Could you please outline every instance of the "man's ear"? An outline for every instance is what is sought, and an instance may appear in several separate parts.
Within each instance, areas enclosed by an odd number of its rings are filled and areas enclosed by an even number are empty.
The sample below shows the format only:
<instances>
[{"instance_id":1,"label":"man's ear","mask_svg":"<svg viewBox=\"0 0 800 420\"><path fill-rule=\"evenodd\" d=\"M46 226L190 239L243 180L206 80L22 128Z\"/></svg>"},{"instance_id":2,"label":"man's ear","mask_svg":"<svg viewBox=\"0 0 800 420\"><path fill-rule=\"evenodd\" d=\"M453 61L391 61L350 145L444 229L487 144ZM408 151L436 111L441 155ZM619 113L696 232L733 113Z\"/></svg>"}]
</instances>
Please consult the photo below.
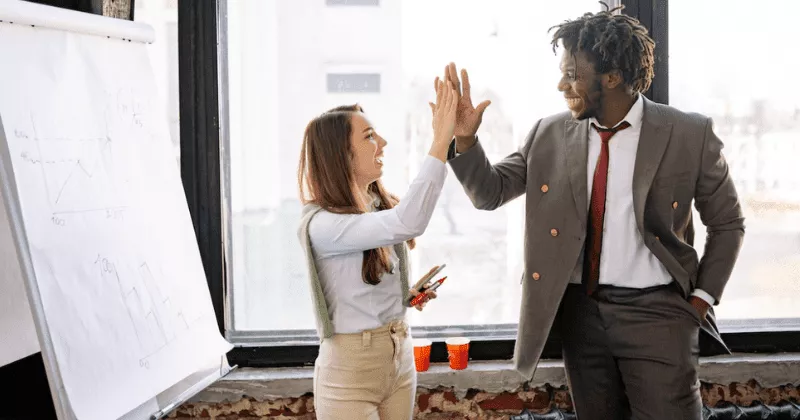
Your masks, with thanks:
<instances>
[{"instance_id":1,"label":"man's ear","mask_svg":"<svg viewBox=\"0 0 800 420\"><path fill-rule=\"evenodd\" d=\"M623 84L624 81L621 73L619 70L615 69L603 75L603 82L606 88L610 90L616 89L618 87Z\"/></svg>"}]
</instances>

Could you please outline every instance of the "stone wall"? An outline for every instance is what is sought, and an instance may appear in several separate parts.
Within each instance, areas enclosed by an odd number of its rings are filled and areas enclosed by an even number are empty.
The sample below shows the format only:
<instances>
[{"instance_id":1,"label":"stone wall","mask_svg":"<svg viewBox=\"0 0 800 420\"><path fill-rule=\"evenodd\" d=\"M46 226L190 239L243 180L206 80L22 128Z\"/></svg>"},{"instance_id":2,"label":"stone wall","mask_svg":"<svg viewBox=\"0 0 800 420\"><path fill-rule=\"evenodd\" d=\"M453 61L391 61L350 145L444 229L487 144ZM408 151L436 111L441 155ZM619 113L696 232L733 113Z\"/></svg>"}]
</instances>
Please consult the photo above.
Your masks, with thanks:
<instances>
[{"instance_id":1,"label":"stone wall","mask_svg":"<svg viewBox=\"0 0 800 420\"><path fill-rule=\"evenodd\" d=\"M507 419L511 415L518 415L523 408L539 413L545 413L553 409L572 411L571 399L566 387L543 386L534 388L525 387L513 392L490 393L472 389L460 396L451 389L442 387L435 389L419 388L414 419L481 419L492 420ZM231 403L218 403L210 404L199 402L185 404L169 417L180 419L208 418L220 420L280 419L303 420L315 420L313 397L311 393L297 398L282 398L260 401L247 397ZM726 402L745 407L758 402L769 405L776 405L782 401L800 402L798 388L791 384L768 388L760 386L754 379L745 383L716 384L702 383L702 396L705 404L711 408Z\"/></svg>"}]
</instances>

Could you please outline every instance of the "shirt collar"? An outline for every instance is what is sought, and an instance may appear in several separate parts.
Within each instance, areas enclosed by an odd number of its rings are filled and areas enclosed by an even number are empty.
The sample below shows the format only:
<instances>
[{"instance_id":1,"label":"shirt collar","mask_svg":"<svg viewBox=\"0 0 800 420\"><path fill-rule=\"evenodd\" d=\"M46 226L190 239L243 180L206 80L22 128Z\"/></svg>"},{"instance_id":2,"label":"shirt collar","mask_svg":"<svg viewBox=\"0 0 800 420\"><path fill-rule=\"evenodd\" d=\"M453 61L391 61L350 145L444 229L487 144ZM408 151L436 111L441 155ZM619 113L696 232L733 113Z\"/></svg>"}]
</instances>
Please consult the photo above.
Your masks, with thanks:
<instances>
[{"instance_id":1,"label":"shirt collar","mask_svg":"<svg viewBox=\"0 0 800 420\"><path fill-rule=\"evenodd\" d=\"M640 128L643 116L643 111L644 103L641 94L637 94L637 99L628 112L625 117L617 125L623 122L622 121L626 121L630 124L630 128L636 129ZM601 128L609 128L604 126L603 126L595 119L597 118L592 117L589 122Z\"/></svg>"}]
</instances>

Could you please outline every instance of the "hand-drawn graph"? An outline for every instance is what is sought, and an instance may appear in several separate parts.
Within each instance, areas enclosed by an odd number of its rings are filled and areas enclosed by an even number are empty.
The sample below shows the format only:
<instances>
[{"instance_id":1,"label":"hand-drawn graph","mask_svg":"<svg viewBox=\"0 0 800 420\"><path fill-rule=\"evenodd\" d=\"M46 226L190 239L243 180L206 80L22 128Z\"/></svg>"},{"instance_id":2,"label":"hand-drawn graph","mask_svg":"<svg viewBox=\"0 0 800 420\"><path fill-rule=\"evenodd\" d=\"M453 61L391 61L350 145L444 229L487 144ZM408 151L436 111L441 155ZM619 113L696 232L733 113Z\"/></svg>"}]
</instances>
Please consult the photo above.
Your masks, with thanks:
<instances>
[{"instance_id":1,"label":"hand-drawn graph","mask_svg":"<svg viewBox=\"0 0 800 420\"><path fill-rule=\"evenodd\" d=\"M71 125L85 132L79 135L74 134L66 135L58 131L59 124L30 113L28 126L14 130L14 137L28 144L20 155L23 162L40 166L48 203L52 211L54 224L63 226L65 217L71 214L105 212L107 218L120 218L127 205L126 187L129 181L119 176L130 172L125 170L126 164L132 158L125 152L130 150L130 143L143 136L153 136L148 132L142 132L144 114L143 107L131 98L120 93L111 96L117 100L112 107L106 110L104 121L88 121L84 124L76 123Z\"/></svg>"},{"instance_id":2,"label":"hand-drawn graph","mask_svg":"<svg viewBox=\"0 0 800 420\"><path fill-rule=\"evenodd\" d=\"M32 140L35 144L42 175L46 184L45 188L54 216L75 213L103 211L125 207L119 184L115 178L113 168L114 164L113 143L110 137L104 133L100 135L80 138L67 138L51 137L37 129L37 120L31 115Z\"/></svg>"},{"instance_id":3,"label":"hand-drawn graph","mask_svg":"<svg viewBox=\"0 0 800 420\"><path fill-rule=\"evenodd\" d=\"M140 367L150 368L148 359L166 347L183 333L189 330L195 320L188 320L179 305L173 304L173 300L159 285L147 263L142 263L132 269L123 269L121 274L116 264L99 254L94 264L98 267L104 280L114 282L119 286L120 297L123 302L143 355L140 359Z\"/></svg>"},{"instance_id":4,"label":"hand-drawn graph","mask_svg":"<svg viewBox=\"0 0 800 420\"><path fill-rule=\"evenodd\" d=\"M107 100L99 102L105 108L93 109L98 102L83 103L78 107L71 103L52 103L53 111L30 112L26 121L14 130L13 135L24 144L22 153L14 158L21 158L24 163L39 165L47 200L53 214L53 224L64 225L66 216L73 214L105 212L107 218L119 219L127 207L129 180L124 177L132 172L130 166L142 148L142 143L158 142L158 134L152 130L153 102L132 89L117 89L104 92Z\"/></svg>"}]
</instances>

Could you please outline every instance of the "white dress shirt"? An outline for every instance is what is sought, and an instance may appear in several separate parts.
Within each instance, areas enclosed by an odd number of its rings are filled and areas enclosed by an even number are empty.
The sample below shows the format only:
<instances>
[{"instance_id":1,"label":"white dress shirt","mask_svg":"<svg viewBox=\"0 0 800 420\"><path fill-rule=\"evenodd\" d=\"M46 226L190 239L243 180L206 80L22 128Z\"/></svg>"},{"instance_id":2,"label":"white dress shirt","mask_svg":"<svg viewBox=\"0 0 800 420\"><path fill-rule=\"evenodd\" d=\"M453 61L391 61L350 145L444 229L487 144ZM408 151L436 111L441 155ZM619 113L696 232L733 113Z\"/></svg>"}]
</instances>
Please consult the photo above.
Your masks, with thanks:
<instances>
[{"instance_id":1,"label":"white dress shirt","mask_svg":"<svg viewBox=\"0 0 800 420\"><path fill-rule=\"evenodd\" d=\"M668 284L674 280L663 265L644 243L643 238L637 227L634 212L632 187L637 148L639 144L643 113L643 101L640 95L623 120L628 122L631 126L615 133L609 141L609 161L602 246L600 261L599 284L613 285L618 287L643 288ZM587 171L587 187L588 201L590 204L594 173L601 151L601 137L594 128L589 128L589 137ZM581 283L583 267L583 255L582 253L573 274L572 283ZM695 289L692 294L701 298L712 306L715 299L702 289ZM608 128L601 125L594 117L589 122L601 128Z\"/></svg>"},{"instance_id":2,"label":"white dress shirt","mask_svg":"<svg viewBox=\"0 0 800 420\"><path fill-rule=\"evenodd\" d=\"M392 265L396 267L398 258L391 246L419 236L426 230L442 190L447 174L446 164L431 156L425 156L419 173L398 205L392 209L361 214L337 214L321 210L310 222L309 235L320 281L332 321L334 333L355 333L380 327L391 321L405 318L406 308L403 304L399 267L383 275L378 285L367 285L362 278L363 251L380 247L389 247Z\"/></svg>"}]
</instances>

